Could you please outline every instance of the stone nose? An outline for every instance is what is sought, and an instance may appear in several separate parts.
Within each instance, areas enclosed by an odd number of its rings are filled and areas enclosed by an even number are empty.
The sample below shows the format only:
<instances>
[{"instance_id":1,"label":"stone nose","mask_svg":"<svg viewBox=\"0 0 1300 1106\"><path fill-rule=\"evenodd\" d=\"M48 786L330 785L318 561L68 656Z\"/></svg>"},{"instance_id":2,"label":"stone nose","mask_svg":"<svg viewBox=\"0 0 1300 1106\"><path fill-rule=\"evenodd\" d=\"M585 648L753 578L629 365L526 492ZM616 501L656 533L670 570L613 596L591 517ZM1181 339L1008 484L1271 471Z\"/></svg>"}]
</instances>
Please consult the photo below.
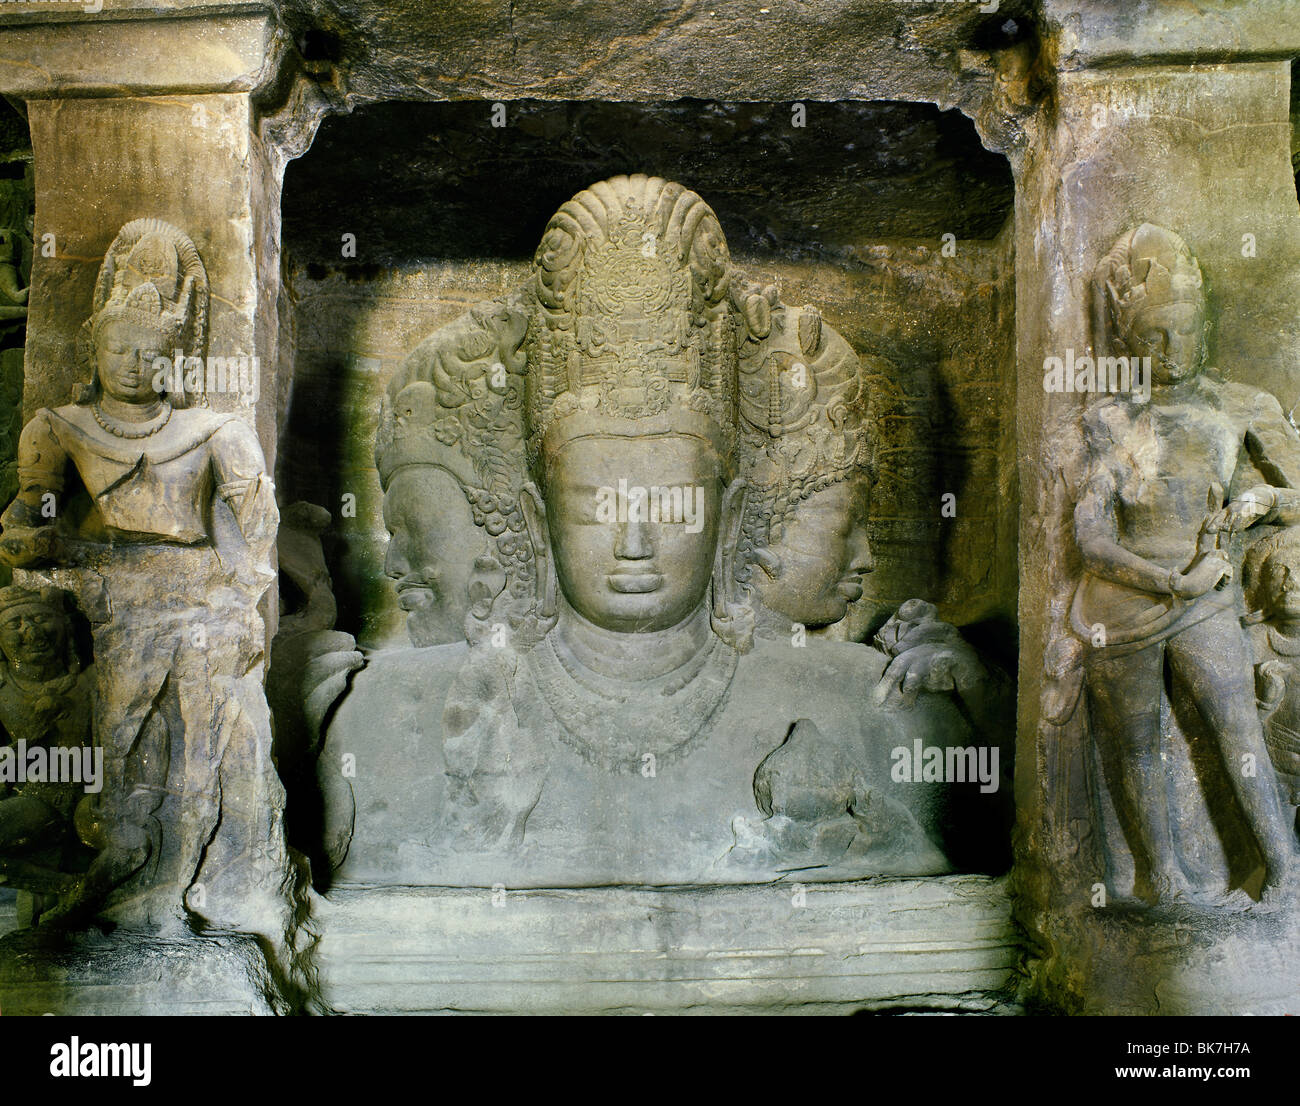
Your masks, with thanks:
<instances>
[{"instance_id":1,"label":"stone nose","mask_svg":"<svg viewBox=\"0 0 1300 1106\"><path fill-rule=\"evenodd\" d=\"M402 544L395 536L390 542L385 556L384 569L386 576L392 579L399 579L407 574L410 569L409 561L405 554Z\"/></svg>"},{"instance_id":2,"label":"stone nose","mask_svg":"<svg viewBox=\"0 0 1300 1106\"><path fill-rule=\"evenodd\" d=\"M642 560L651 557L653 553L653 545L649 531L649 524L636 517L619 524L618 535L615 547L615 556L621 560Z\"/></svg>"},{"instance_id":3,"label":"stone nose","mask_svg":"<svg viewBox=\"0 0 1300 1106\"><path fill-rule=\"evenodd\" d=\"M858 529L851 539L849 563L849 572L853 575L865 575L875 570L874 556L865 529Z\"/></svg>"}]
</instances>

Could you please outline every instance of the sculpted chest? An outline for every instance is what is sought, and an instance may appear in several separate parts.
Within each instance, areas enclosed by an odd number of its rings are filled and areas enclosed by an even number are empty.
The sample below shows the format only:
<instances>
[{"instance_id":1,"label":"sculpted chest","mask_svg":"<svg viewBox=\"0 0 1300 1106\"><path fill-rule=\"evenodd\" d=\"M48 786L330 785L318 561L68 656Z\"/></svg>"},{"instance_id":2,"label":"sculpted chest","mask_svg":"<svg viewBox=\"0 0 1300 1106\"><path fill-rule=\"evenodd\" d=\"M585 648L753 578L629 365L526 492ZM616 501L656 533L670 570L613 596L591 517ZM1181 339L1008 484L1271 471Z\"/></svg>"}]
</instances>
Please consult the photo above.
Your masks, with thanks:
<instances>
[{"instance_id":1,"label":"sculpted chest","mask_svg":"<svg viewBox=\"0 0 1300 1106\"><path fill-rule=\"evenodd\" d=\"M1118 483L1119 495L1126 519L1136 528L1168 524L1169 515L1198 520L1212 502L1215 509L1222 504L1236 468L1243 443L1241 429L1226 414L1210 409L1177 405L1152 408L1149 419L1135 420L1123 437L1124 448L1111 462L1119 461L1126 469Z\"/></svg>"},{"instance_id":2,"label":"sculpted chest","mask_svg":"<svg viewBox=\"0 0 1300 1106\"><path fill-rule=\"evenodd\" d=\"M77 471L105 528L114 533L154 537L185 544L201 543L209 535L204 513L213 491L211 436L217 424L200 412L176 412L164 428L149 438L134 440L117 437L97 425L87 407L71 407L52 412L51 426Z\"/></svg>"}]
</instances>

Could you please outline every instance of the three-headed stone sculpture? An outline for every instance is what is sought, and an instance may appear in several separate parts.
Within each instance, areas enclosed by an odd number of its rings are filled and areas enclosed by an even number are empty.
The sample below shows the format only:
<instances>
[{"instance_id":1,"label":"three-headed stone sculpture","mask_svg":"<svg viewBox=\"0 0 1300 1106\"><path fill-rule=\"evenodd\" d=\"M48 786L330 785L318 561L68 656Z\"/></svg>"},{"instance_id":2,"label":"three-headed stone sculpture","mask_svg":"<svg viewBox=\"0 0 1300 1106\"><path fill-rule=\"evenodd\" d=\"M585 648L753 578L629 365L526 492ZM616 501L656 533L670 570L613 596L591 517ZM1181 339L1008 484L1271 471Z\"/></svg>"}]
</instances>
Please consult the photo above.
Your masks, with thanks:
<instances>
[{"instance_id":1,"label":"three-headed stone sculpture","mask_svg":"<svg viewBox=\"0 0 1300 1106\"><path fill-rule=\"evenodd\" d=\"M880 705L871 697L891 659L882 649L826 640L812 650L755 629L756 594L746 558L784 588L779 619L830 625L861 592L869 454L858 357L812 308L793 311L766 297L766 320L734 270L717 217L697 194L660 178L629 176L594 184L561 207L545 230L528 285L432 334L392 380L377 447L388 523L400 545L389 564L405 595L446 579L459 594L442 596L442 632L465 610L462 640L371 656L333 713L320 763L328 851L344 880L525 885L746 881L804 867L816 878L947 871L950 863L911 807L928 807L890 777L891 754L947 724L924 703ZM435 487L459 489L492 546L449 513L421 522ZM808 365L806 396L789 391L798 358ZM775 532L771 521L778 498L785 514L803 529ZM383 782L401 772L401 795Z\"/></svg>"}]
</instances>

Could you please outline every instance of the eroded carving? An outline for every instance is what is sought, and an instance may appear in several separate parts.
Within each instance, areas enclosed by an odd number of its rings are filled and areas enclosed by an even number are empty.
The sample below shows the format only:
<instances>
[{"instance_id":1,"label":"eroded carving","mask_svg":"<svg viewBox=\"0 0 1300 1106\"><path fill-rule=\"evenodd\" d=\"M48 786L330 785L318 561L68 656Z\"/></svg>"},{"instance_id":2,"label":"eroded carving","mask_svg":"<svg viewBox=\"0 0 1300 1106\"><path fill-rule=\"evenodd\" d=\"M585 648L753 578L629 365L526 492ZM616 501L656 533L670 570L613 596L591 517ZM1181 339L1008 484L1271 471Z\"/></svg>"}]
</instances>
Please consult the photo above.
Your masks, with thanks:
<instances>
[{"instance_id":1,"label":"eroded carving","mask_svg":"<svg viewBox=\"0 0 1300 1106\"><path fill-rule=\"evenodd\" d=\"M196 247L183 232L156 219L140 219L122 228L104 258L78 348L90 380L76 403L38 411L21 434L18 496L0 519L0 551L13 564L67 584L92 619L97 676L96 742L105 752L105 787L78 827L97 855L75 890L52 915L71 922L98 910L119 923L163 929L184 928L194 918L283 936L289 868L278 821L284 799L269 756L269 719L262 687L263 627L255 605L274 577L271 556L278 514L258 439L241 418L208 410L201 396L155 391L154 360L178 348L189 358L206 354L209 279Z\"/></svg>"},{"instance_id":2,"label":"eroded carving","mask_svg":"<svg viewBox=\"0 0 1300 1106\"><path fill-rule=\"evenodd\" d=\"M94 688L94 667L83 664L74 632L69 595L52 587L38 590L9 585L0 592L0 882L37 894L49 907L75 886L77 869L84 869L87 857L73 830L73 812L102 786L102 761L96 761L91 729Z\"/></svg>"},{"instance_id":3,"label":"eroded carving","mask_svg":"<svg viewBox=\"0 0 1300 1106\"><path fill-rule=\"evenodd\" d=\"M1265 742L1287 806L1300 807L1300 530L1287 528L1258 540L1247 553L1242 579L1251 613L1247 617L1255 667L1257 702L1264 720Z\"/></svg>"},{"instance_id":4,"label":"eroded carving","mask_svg":"<svg viewBox=\"0 0 1300 1106\"><path fill-rule=\"evenodd\" d=\"M1243 385L1223 382L1204 369L1206 304L1200 268L1183 240L1167 229L1145 223L1122 237L1098 267L1094 280L1099 355L1149 359L1150 400L1143 403L1141 393L1104 396L1091 404L1083 417L1090 470L1073 518L1086 573L1076 590L1071 622L1085 649L1086 680L1091 723L1103 774L1136 867L1135 895L1149 901L1230 901L1227 886L1202 884L1188 874L1172 835L1167 765L1161 755L1162 717L1168 715L1184 739L1204 741L1218 770L1199 781L1215 817L1200 819L1195 833L1214 834L1213 824L1240 811L1265 868L1257 885L1267 894L1283 886L1296 869L1296 843L1270 773L1247 774L1243 764L1268 761L1257 711L1251 649L1239 621L1241 590L1229 557L1231 535L1263 520L1272 521L1292 512L1300 469L1300 440L1273 396ZM1239 471L1252 468L1265 483L1246 489ZM1166 686L1172 689L1165 712L1161 704Z\"/></svg>"},{"instance_id":5,"label":"eroded carving","mask_svg":"<svg viewBox=\"0 0 1300 1106\"><path fill-rule=\"evenodd\" d=\"M937 804L891 776L891 756L903 747L977 740L946 693L966 688L982 669L954 630L920 609L906 650L888 650L826 640L808 650L790 640L789 625L831 626L861 593L871 457L861 361L814 308L792 309L734 272L718 220L698 195L658 178L624 177L596 184L562 207L543 234L530 284L447 325L420 345L391 381L376 450L391 533L389 571L406 597L415 649L371 656L332 716L318 769L326 807L326 851L344 879L551 885L588 882L743 881L808 866L816 879L948 870ZM382 787L377 760L411 775L401 797ZM911 660L893 667L888 706L872 696L899 651ZM370 757L367 776L348 769Z\"/></svg>"}]
</instances>

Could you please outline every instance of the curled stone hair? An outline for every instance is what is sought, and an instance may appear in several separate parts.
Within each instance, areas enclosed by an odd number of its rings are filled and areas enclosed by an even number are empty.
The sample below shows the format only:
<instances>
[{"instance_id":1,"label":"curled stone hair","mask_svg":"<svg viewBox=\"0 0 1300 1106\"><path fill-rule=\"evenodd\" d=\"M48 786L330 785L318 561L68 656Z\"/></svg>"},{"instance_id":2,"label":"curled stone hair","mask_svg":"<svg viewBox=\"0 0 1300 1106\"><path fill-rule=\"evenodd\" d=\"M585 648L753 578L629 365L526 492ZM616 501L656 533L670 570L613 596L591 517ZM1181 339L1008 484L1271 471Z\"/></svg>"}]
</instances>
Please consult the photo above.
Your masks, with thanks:
<instances>
[{"instance_id":1,"label":"curled stone hair","mask_svg":"<svg viewBox=\"0 0 1300 1106\"><path fill-rule=\"evenodd\" d=\"M868 394L863 363L847 342L812 306L796 309L780 304L775 290L750 287L737 293L743 329L740 351L741 466L748 486L739 554L736 564L738 582L750 583L753 564L777 567L765 551L803 501L834 484L857 478L870 479L873 471L873 449L868 430Z\"/></svg>"},{"instance_id":2,"label":"curled stone hair","mask_svg":"<svg viewBox=\"0 0 1300 1106\"><path fill-rule=\"evenodd\" d=\"M1093 277L1093 322L1095 346L1099 355L1110 355L1114 339L1127 347L1134 323L1145 308L1178 303L1204 304L1204 278L1198 263L1185 241L1173 231L1150 223L1144 223L1120 237L1098 265Z\"/></svg>"},{"instance_id":3,"label":"curled stone hair","mask_svg":"<svg viewBox=\"0 0 1300 1106\"><path fill-rule=\"evenodd\" d=\"M659 177L618 176L585 189L561 207L548 224L534 258L531 294L537 305L529 330L526 417L530 469L544 484L543 439L552 434L560 440L585 432L595 432L610 420L659 420L665 427L678 425L713 441L725 471L732 467L735 429L735 350L729 298L730 262L725 239L715 213L696 193Z\"/></svg>"}]
</instances>

